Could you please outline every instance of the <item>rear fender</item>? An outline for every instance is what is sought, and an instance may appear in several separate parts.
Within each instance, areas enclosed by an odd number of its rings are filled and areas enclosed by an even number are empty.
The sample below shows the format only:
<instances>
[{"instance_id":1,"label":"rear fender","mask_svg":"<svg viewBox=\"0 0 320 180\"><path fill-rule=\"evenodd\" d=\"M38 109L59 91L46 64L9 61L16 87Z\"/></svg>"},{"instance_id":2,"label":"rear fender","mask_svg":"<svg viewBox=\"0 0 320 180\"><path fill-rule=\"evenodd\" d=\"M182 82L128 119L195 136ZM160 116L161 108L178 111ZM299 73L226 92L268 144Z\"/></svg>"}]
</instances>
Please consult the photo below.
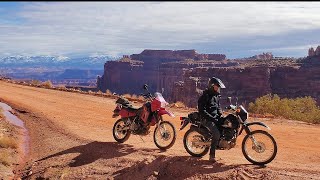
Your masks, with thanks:
<instances>
[{"instance_id":1,"label":"rear fender","mask_svg":"<svg viewBox=\"0 0 320 180\"><path fill-rule=\"evenodd\" d=\"M180 117L181 123L181 125L180 130L184 129L190 122L189 118L185 117Z\"/></svg>"}]
</instances>

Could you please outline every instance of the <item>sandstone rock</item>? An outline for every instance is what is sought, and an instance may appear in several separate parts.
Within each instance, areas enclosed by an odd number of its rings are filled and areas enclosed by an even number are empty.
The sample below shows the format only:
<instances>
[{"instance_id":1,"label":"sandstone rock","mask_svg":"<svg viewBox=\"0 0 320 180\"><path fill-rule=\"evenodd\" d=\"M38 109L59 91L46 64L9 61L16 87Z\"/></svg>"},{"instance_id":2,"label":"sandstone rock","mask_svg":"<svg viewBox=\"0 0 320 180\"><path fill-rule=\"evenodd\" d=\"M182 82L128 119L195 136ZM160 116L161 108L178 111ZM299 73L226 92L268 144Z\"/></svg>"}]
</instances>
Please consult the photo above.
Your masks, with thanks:
<instances>
[{"instance_id":1,"label":"sandstone rock","mask_svg":"<svg viewBox=\"0 0 320 180\"><path fill-rule=\"evenodd\" d=\"M277 94L281 97L296 98L294 97L312 96L320 105L320 56L315 56L308 61L303 61L302 64L290 58L279 58L273 59L272 53L264 53L255 57L255 59L239 60L208 60L209 55L198 54L195 50L183 50L179 51L163 50L145 50L142 53L125 57L119 61L109 61L105 63L103 76L97 78L97 82L98 90L105 92L107 89L118 94L140 94L144 92L142 88L143 84L148 84L150 92L162 92L165 99L170 103L180 101L189 107L196 107L198 98L206 87L208 79L213 76L219 77L225 84L227 88L221 91L222 98L221 102L224 106L228 104L227 97L239 97L239 103L246 104L253 101L257 98L270 93ZM313 51L309 48L309 55ZM316 51L320 51L319 45Z\"/></svg>"}]
</instances>

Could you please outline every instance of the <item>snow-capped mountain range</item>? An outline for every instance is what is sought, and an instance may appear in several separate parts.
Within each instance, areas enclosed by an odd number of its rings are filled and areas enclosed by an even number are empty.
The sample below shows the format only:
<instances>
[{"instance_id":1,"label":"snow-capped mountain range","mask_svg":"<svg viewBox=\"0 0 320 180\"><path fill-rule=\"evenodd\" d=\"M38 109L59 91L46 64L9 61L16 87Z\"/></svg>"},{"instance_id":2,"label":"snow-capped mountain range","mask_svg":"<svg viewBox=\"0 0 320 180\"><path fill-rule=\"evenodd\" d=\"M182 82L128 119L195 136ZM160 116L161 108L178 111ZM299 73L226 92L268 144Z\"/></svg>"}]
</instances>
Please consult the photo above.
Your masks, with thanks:
<instances>
[{"instance_id":1,"label":"snow-capped mountain range","mask_svg":"<svg viewBox=\"0 0 320 180\"><path fill-rule=\"evenodd\" d=\"M54 67L75 68L94 68L103 69L105 61L116 60L120 58L106 55L93 55L85 57L69 58L71 57L61 56L26 56L16 55L18 56L14 56L0 57L0 67L8 67L12 68L19 67Z\"/></svg>"}]
</instances>

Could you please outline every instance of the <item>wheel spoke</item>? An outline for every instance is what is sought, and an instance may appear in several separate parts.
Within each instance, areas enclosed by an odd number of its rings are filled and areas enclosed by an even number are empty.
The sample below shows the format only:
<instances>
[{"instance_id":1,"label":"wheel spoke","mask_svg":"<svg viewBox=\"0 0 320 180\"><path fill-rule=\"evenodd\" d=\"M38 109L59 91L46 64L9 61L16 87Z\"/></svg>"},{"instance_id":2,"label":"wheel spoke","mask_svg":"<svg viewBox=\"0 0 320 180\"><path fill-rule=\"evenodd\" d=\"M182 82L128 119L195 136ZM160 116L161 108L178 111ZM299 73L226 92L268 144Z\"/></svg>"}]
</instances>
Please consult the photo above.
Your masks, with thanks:
<instances>
[{"instance_id":1,"label":"wheel spoke","mask_svg":"<svg viewBox=\"0 0 320 180\"><path fill-rule=\"evenodd\" d=\"M170 145L175 139L175 131L172 125L171 125L167 123L161 123L155 130L155 132L154 136L156 144L161 147L166 147Z\"/></svg>"},{"instance_id":2,"label":"wheel spoke","mask_svg":"<svg viewBox=\"0 0 320 180\"><path fill-rule=\"evenodd\" d=\"M269 160L273 156L276 149L275 145L271 138L267 135L263 133L258 133L260 132L250 135L246 140L244 144L244 150L248 157L254 161L257 162L265 162Z\"/></svg>"},{"instance_id":3,"label":"wheel spoke","mask_svg":"<svg viewBox=\"0 0 320 180\"><path fill-rule=\"evenodd\" d=\"M202 135L195 131L192 132L188 134L186 144L189 150L192 152L196 154L198 154L202 152L203 152L205 147L204 146L200 146L195 144L194 141L199 142L203 142L204 137Z\"/></svg>"}]
</instances>

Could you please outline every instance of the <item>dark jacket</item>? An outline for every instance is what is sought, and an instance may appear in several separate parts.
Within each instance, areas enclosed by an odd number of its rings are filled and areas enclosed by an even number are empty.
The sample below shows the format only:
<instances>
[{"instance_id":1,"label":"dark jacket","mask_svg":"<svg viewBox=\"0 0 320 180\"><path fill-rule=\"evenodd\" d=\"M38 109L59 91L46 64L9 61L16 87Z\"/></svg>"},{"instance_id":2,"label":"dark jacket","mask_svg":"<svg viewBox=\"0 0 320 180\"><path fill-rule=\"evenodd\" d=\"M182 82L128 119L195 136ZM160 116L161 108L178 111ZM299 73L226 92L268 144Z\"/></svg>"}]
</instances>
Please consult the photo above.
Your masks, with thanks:
<instances>
[{"instance_id":1,"label":"dark jacket","mask_svg":"<svg viewBox=\"0 0 320 180\"><path fill-rule=\"evenodd\" d=\"M205 118L207 120L215 122L215 123L218 122L222 114L222 110L220 106L220 94L216 93L207 89L205 90L204 90L202 95L199 97L198 102L198 110L201 116Z\"/></svg>"}]
</instances>

